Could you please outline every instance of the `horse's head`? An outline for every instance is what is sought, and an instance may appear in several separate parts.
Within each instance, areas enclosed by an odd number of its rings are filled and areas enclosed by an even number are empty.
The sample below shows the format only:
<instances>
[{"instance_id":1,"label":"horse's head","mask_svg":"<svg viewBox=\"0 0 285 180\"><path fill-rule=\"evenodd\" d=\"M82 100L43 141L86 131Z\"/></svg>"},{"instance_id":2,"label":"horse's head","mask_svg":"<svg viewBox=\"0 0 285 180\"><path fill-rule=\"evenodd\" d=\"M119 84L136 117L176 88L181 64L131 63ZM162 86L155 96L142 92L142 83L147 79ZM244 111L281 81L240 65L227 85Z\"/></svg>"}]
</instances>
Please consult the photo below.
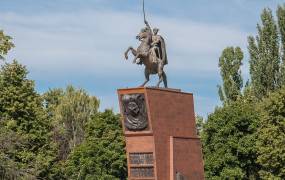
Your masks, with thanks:
<instances>
[{"instance_id":1,"label":"horse's head","mask_svg":"<svg viewBox=\"0 0 285 180\"><path fill-rule=\"evenodd\" d=\"M145 29L144 27L136 37L136 39L140 40L140 41L148 37L149 35L149 29L146 27Z\"/></svg>"}]
</instances>

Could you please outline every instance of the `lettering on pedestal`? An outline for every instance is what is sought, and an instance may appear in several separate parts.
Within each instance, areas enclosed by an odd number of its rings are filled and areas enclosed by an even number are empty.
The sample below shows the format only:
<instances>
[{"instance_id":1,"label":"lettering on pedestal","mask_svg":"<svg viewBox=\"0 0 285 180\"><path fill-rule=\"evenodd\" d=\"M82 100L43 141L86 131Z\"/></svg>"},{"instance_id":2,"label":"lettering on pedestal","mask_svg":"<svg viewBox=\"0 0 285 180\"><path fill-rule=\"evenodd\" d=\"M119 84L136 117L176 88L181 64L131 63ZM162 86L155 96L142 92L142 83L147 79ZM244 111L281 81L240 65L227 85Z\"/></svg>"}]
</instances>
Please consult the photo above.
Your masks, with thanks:
<instances>
[{"instance_id":1,"label":"lettering on pedestal","mask_svg":"<svg viewBox=\"0 0 285 180\"><path fill-rule=\"evenodd\" d=\"M130 153L129 158L130 164L135 165L152 165L154 161L153 158L153 153Z\"/></svg>"},{"instance_id":2,"label":"lettering on pedestal","mask_svg":"<svg viewBox=\"0 0 285 180\"><path fill-rule=\"evenodd\" d=\"M130 173L131 177L154 177L154 168L153 166L154 162L153 153L130 153L129 156L130 169Z\"/></svg>"},{"instance_id":3,"label":"lettering on pedestal","mask_svg":"<svg viewBox=\"0 0 285 180\"><path fill-rule=\"evenodd\" d=\"M131 167L130 171L131 177L154 177L154 168L152 167Z\"/></svg>"},{"instance_id":4,"label":"lettering on pedestal","mask_svg":"<svg viewBox=\"0 0 285 180\"><path fill-rule=\"evenodd\" d=\"M122 105L124 117L124 120L125 128L131 131L138 131L145 130L148 126L148 118L146 108L145 99L144 94L125 94L127 95L122 95L121 99L122 101Z\"/></svg>"}]
</instances>

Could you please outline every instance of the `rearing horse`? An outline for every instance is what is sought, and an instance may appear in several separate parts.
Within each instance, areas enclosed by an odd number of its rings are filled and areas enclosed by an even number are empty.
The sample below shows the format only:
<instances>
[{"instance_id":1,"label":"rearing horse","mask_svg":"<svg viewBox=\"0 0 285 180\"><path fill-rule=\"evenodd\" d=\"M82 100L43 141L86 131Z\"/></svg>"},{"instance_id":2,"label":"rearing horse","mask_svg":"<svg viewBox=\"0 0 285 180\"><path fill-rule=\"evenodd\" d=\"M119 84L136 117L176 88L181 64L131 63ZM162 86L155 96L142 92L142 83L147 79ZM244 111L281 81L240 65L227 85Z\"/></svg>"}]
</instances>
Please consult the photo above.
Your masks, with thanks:
<instances>
[{"instance_id":1,"label":"rearing horse","mask_svg":"<svg viewBox=\"0 0 285 180\"><path fill-rule=\"evenodd\" d=\"M152 74L158 74L159 78L159 80L156 86L157 88L163 80L164 86L166 89L167 87L167 78L166 74L163 69L165 64L163 60L158 58L156 53L154 49L153 51L151 47L152 39L152 33L150 29L149 28L145 28L141 30L141 31L136 37L141 43L137 49L136 51L133 47L129 47L125 53L125 57L127 61L128 57L128 54L130 50L134 56L134 58L133 63L142 64L146 65L145 66L145 82L139 87L144 87L149 81L149 76ZM164 48L164 53L166 53L165 50ZM139 61L136 60L139 59Z\"/></svg>"}]
</instances>

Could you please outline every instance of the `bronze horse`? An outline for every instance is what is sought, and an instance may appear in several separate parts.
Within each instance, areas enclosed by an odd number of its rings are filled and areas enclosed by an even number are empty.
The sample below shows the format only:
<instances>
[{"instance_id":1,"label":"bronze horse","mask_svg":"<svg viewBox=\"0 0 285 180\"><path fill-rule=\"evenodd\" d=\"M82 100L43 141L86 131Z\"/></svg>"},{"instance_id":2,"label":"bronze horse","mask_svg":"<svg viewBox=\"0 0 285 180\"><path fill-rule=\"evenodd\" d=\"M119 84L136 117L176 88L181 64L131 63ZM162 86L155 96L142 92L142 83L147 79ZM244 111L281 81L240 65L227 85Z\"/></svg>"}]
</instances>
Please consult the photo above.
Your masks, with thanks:
<instances>
[{"instance_id":1,"label":"bronze horse","mask_svg":"<svg viewBox=\"0 0 285 180\"><path fill-rule=\"evenodd\" d=\"M136 37L141 43L137 49L136 51L133 47L129 47L125 53L125 57L127 61L128 57L128 54L130 50L134 56L134 58L133 63L142 64L146 65L145 66L145 82L139 87L144 87L149 81L149 76L152 74L158 74L159 78L159 80L156 86L157 88L163 80L164 86L166 89L167 87L167 78L166 74L163 69L165 64L167 64L165 46L164 40L162 39L163 41L160 46L159 49L160 47L161 56L158 56L156 52L152 49L151 45L152 41L152 32L150 28L145 28L141 30L141 31Z\"/></svg>"}]
</instances>

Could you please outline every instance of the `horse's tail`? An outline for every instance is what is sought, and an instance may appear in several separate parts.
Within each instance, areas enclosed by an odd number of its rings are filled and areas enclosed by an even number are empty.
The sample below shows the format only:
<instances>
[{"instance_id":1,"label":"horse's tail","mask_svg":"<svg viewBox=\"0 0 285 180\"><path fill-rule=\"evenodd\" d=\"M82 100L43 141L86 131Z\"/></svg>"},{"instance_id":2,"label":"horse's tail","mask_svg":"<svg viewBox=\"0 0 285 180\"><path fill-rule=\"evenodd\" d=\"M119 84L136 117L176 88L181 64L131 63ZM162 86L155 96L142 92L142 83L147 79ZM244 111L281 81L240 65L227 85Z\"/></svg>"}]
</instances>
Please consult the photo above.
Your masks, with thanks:
<instances>
[{"instance_id":1,"label":"horse's tail","mask_svg":"<svg viewBox=\"0 0 285 180\"><path fill-rule=\"evenodd\" d=\"M162 57L162 59L164 63L164 65L168 64L168 60L166 50L166 46L165 41L163 37L161 37L161 49L162 53L161 51Z\"/></svg>"}]
</instances>

